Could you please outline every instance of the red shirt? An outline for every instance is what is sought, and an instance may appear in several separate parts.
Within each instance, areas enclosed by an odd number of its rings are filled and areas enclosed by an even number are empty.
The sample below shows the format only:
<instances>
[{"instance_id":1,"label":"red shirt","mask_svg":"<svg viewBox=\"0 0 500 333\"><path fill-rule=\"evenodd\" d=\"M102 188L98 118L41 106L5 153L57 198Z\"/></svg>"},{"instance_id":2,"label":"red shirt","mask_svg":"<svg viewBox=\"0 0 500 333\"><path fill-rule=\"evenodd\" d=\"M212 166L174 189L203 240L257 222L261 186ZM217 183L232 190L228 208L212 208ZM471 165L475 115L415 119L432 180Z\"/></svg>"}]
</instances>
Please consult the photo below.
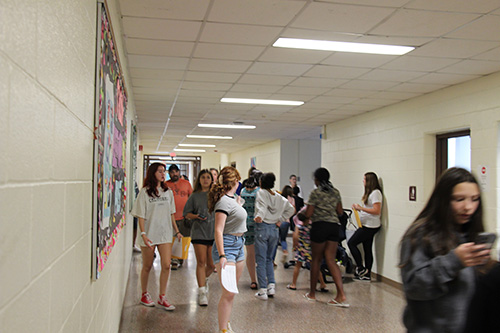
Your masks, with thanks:
<instances>
[{"instance_id":1,"label":"red shirt","mask_svg":"<svg viewBox=\"0 0 500 333\"><path fill-rule=\"evenodd\" d=\"M183 220L183 210L188 198L193 192L190 182L184 179L180 179L175 183L170 180L166 182L168 186L173 192L176 210L176 212L174 215L176 220Z\"/></svg>"}]
</instances>

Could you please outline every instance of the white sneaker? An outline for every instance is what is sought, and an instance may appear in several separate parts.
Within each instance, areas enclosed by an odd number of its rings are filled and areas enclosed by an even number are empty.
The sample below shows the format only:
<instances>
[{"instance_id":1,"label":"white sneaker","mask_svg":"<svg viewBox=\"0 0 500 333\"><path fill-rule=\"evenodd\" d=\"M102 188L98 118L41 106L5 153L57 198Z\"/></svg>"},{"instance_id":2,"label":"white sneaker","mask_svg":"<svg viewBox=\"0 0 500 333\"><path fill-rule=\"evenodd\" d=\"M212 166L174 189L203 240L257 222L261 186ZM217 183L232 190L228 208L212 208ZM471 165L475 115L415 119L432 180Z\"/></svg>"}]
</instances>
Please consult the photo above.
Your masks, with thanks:
<instances>
[{"instance_id":1,"label":"white sneaker","mask_svg":"<svg viewBox=\"0 0 500 333\"><path fill-rule=\"evenodd\" d=\"M209 279L208 276L205 280L205 285L206 291L208 294L209 290Z\"/></svg>"},{"instance_id":2,"label":"white sneaker","mask_svg":"<svg viewBox=\"0 0 500 333\"><path fill-rule=\"evenodd\" d=\"M261 288L255 295L256 298L257 296L257 298L262 300L266 300L268 299L267 290L265 288Z\"/></svg>"},{"instance_id":3,"label":"white sneaker","mask_svg":"<svg viewBox=\"0 0 500 333\"><path fill-rule=\"evenodd\" d=\"M274 283L270 283L267 288L267 295L270 297L274 297L275 293L276 293L275 290L275 285Z\"/></svg>"},{"instance_id":4,"label":"white sneaker","mask_svg":"<svg viewBox=\"0 0 500 333\"><path fill-rule=\"evenodd\" d=\"M141 251L141 249L136 245L134 245L133 248L133 252L135 252L140 253Z\"/></svg>"},{"instance_id":5,"label":"white sneaker","mask_svg":"<svg viewBox=\"0 0 500 333\"><path fill-rule=\"evenodd\" d=\"M199 288L198 297L198 304L201 306L207 306L208 304L208 299L206 289L205 287L201 287Z\"/></svg>"}]
</instances>

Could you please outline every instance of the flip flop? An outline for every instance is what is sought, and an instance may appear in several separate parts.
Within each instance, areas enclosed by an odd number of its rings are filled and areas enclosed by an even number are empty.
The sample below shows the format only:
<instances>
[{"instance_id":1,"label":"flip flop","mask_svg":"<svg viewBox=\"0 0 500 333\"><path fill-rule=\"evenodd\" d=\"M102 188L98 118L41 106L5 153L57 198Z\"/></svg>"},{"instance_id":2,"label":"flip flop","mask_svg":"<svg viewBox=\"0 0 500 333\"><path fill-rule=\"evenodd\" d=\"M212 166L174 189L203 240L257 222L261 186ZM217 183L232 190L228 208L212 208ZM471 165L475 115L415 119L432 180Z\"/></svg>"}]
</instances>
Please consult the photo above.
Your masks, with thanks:
<instances>
[{"instance_id":1,"label":"flip flop","mask_svg":"<svg viewBox=\"0 0 500 333\"><path fill-rule=\"evenodd\" d=\"M257 290L258 288L257 283L253 282L252 282L250 286L251 289L253 290Z\"/></svg>"},{"instance_id":2,"label":"flip flop","mask_svg":"<svg viewBox=\"0 0 500 333\"><path fill-rule=\"evenodd\" d=\"M309 293L305 293L307 294L304 294L304 298L305 297L307 301L310 301L313 302L317 300L315 298L311 298L309 297Z\"/></svg>"},{"instance_id":3,"label":"flip flop","mask_svg":"<svg viewBox=\"0 0 500 333\"><path fill-rule=\"evenodd\" d=\"M291 284L288 284L286 288L292 290L297 290L297 288L295 287L291 287Z\"/></svg>"},{"instance_id":4,"label":"flip flop","mask_svg":"<svg viewBox=\"0 0 500 333\"><path fill-rule=\"evenodd\" d=\"M333 299L329 301L328 300L327 304L333 306L343 308L348 308L351 306L347 303L341 302L339 302Z\"/></svg>"},{"instance_id":5,"label":"flip flop","mask_svg":"<svg viewBox=\"0 0 500 333\"><path fill-rule=\"evenodd\" d=\"M329 289L325 288L320 288L322 289L317 289L316 291L325 293L329 292Z\"/></svg>"}]
</instances>

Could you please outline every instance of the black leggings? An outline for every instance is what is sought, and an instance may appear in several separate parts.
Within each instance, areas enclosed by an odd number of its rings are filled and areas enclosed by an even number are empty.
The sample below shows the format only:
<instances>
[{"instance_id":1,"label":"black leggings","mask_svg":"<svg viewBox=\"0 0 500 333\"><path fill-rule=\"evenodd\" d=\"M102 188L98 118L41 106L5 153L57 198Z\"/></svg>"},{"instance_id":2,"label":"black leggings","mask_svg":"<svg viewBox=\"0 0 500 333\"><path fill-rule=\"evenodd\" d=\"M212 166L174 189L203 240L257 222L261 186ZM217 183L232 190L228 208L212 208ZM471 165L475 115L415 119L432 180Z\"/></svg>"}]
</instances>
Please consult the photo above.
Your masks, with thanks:
<instances>
[{"instance_id":1,"label":"black leggings","mask_svg":"<svg viewBox=\"0 0 500 333\"><path fill-rule=\"evenodd\" d=\"M380 229L380 227L376 228L370 228L362 227L358 228L348 241L348 246L353 257L358 267L365 267L370 273L373 263L373 255L372 248L374 236ZM358 244L362 244L365 256L365 265L363 265L361 254L358 248Z\"/></svg>"}]
</instances>

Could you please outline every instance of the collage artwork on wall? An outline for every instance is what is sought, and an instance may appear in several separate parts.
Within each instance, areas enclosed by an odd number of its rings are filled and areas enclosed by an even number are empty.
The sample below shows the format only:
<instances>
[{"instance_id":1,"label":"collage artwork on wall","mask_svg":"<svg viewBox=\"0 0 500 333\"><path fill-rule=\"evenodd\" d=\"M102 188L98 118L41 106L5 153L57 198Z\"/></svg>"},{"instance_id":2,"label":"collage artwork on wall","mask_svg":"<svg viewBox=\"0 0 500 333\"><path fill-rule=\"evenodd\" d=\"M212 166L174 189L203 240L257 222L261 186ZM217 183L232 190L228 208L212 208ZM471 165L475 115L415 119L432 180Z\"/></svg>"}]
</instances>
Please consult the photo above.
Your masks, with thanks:
<instances>
[{"instance_id":1,"label":"collage artwork on wall","mask_svg":"<svg viewBox=\"0 0 500 333\"><path fill-rule=\"evenodd\" d=\"M127 195L126 170L127 122L126 116L127 98L110 22L107 15L105 5L98 3L99 9L99 14L97 58L95 136L94 157L93 223L92 264L92 279L98 279L115 244L119 233L125 225L126 217L126 199Z\"/></svg>"}]
</instances>

